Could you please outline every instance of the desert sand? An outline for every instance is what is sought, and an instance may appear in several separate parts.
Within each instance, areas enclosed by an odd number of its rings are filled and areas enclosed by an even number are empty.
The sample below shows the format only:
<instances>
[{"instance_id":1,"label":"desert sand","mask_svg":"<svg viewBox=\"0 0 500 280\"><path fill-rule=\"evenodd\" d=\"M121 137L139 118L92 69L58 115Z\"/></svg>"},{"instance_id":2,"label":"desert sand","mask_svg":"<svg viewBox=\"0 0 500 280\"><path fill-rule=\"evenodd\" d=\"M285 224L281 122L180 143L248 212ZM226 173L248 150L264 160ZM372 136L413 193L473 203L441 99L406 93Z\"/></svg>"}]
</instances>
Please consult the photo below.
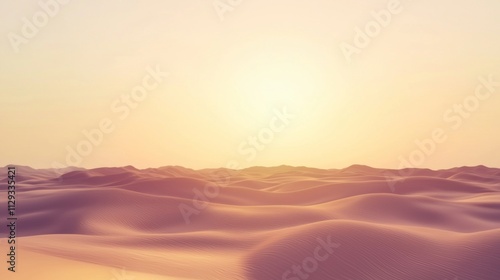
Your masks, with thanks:
<instances>
[{"instance_id":1,"label":"desert sand","mask_svg":"<svg viewBox=\"0 0 500 280\"><path fill-rule=\"evenodd\" d=\"M180 167L168 167L140 170L133 167L86 169L74 168L61 175L53 171L17 166L17 195L18 235L16 273L8 272L6 231L2 230L0 249L3 255L0 279L34 279L67 280L71 279L120 280L162 279L295 280L348 280L500 280L500 170L482 166L435 170L422 169L388 170L356 165L344 169L332 170L284 166L269 168L255 167L237 171L222 169L193 170ZM2 187L0 193L0 220L7 221L6 188ZM1 182L8 182L4 175ZM1 174L7 173L4 167Z\"/></svg>"}]
</instances>

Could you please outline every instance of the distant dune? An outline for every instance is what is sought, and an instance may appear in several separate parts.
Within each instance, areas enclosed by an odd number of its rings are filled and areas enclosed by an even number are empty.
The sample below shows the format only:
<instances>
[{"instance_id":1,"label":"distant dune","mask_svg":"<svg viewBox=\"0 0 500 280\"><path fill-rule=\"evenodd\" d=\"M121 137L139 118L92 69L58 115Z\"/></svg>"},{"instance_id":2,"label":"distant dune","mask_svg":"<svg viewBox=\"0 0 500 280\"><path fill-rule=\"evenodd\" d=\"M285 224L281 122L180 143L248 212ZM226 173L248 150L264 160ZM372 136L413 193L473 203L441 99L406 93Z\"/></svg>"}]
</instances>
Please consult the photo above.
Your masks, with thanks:
<instances>
[{"instance_id":1,"label":"distant dune","mask_svg":"<svg viewBox=\"0 0 500 280\"><path fill-rule=\"evenodd\" d=\"M16 273L10 273L4 260L0 273L0 279L103 280L177 279L254 280L500 280L500 169L484 167L462 167L445 170L414 169L388 170L359 165L337 170L326 170L303 167L254 167L242 170L212 169L196 170L180 167L165 167L139 170L133 167L87 169L71 168L59 172L49 169L38 170L28 167L17 167L18 264ZM7 188L0 189L1 219L6 222ZM1 251L6 252L6 231L1 232ZM7 183L6 168L2 168L0 178Z\"/></svg>"}]
</instances>

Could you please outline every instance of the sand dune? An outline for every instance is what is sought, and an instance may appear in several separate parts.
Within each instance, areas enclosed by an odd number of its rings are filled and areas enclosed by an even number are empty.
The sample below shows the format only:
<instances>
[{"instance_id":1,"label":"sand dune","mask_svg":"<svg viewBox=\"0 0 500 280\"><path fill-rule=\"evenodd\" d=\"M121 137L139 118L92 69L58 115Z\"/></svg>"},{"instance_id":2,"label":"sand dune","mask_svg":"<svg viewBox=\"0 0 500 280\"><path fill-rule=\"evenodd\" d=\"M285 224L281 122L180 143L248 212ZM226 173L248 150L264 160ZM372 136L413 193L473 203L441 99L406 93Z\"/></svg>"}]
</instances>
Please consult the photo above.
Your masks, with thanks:
<instances>
[{"instance_id":1,"label":"sand dune","mask_svg":"<svg viewBox=\"0 0 500 280\"><path fill-rule=\"evenodd\" d=\"M166 167L140 170L133 167L86 169L72 168L59 173L49 169L39 170L28 167L17 167L18 195L18 264L16 273L8 272L6 263L0 271L0 279L117 279L163 279L328 280L414 280L431 279L500 280L500 170L481 166L437 170L421 169L387 170L358 165L339 170L330 170L284 166L270 168L256 167L238 171L221 169L193 170L181 167ZM6 187L0 190L0 202L4 210L7 200ZM6 235L2 230L1 242L3 251L7 250ZM0 211L0 219L7 220L6 211Z\"/></svg>"}]
</instances>

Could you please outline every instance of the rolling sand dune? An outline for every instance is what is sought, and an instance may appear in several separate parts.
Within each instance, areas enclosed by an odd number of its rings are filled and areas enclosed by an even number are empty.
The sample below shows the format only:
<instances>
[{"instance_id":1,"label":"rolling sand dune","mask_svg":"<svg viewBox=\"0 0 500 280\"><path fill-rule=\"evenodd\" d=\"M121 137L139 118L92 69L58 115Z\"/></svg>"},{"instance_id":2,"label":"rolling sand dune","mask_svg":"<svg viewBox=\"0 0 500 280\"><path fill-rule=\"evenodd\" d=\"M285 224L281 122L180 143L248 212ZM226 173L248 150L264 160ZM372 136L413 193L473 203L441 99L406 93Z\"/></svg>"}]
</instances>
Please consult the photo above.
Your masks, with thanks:
<instances>
[{"instance_id":1,"label":"rolling sand dune","mask_svg":"<svg viewBox=\"0 0 500 280\"><path fill-rule=\"evenodd\" d=\"M0 270L0 279L62 279L131 280L149 279L312 280L428 280L500 280L500 170L482 166L435 170L421 169L385 170L357 165L340 170L324 170L311 168L282 166L273 168L255 167L239 171L220 169L193 170L181 167L166 167L140 170L133 167L86 169L70 168L61 174L49 169L40 170L17 166L17 196L18 236L16 273L8 272L6 262ZM7 195L4 186L0 192L1 209L6 209ZM7 251L6 232L2 230L1 251ZM0 218L6 222L6 211L1 210ZM1 174L7 173L4 167Z\"/></svg>"}]
</instances>

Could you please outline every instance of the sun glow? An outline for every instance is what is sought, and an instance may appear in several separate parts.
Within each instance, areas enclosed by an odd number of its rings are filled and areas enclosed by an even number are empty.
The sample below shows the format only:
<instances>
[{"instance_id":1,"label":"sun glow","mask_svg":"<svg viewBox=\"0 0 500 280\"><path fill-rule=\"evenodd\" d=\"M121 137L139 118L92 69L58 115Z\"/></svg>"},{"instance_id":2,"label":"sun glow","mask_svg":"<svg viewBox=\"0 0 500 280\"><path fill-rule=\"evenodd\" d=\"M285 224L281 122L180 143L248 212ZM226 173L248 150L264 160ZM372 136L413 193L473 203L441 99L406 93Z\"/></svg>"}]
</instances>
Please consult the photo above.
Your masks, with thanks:
<instances>
[{"instance_id":1,"label":"sun glow","mask_svg":"<svg viewBox=\"0 0 500 280\"><path fill-rule=\"evenodd\" d=\"M256 103L268 105L286 105L300 108L315 96L319 94L323 89L325 81L321 80L322 75L318 73L319 67L312 58L305 56L293 57L286 57L270 59L264 59L253 61L239 72L237 78L237 87L240 93Z\"/></svg>"}]
</instances>

